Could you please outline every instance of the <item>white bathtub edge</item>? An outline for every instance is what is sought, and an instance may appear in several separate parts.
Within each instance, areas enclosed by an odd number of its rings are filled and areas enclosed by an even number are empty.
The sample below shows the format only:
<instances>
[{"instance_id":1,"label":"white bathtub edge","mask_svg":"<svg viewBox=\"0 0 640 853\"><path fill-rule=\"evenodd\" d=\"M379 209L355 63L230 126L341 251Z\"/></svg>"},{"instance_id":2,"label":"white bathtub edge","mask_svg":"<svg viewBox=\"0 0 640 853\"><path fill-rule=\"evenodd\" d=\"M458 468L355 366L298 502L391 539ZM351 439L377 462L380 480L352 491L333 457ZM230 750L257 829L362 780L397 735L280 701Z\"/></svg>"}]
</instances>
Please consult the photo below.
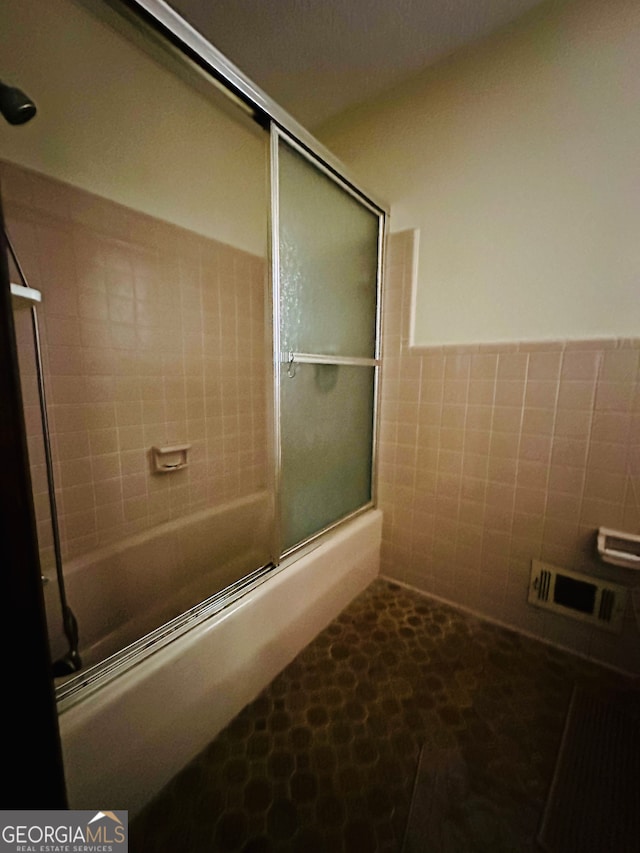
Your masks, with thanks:
<instances>
[{"instance_id":1,"label":"white bathtub edge","mask_svg":"<svg viewBox=\"0 0 640 853\"><path fill-rule=\"evenodd\" d=\"M59 720L70 809L127 809L131 818L307 645L328 623L379 575L382 513L374 509L333 532L308 554L283 566L274 576L216 617L167 647L99 691L61 713Z\"/></svg>"}]
</instances>

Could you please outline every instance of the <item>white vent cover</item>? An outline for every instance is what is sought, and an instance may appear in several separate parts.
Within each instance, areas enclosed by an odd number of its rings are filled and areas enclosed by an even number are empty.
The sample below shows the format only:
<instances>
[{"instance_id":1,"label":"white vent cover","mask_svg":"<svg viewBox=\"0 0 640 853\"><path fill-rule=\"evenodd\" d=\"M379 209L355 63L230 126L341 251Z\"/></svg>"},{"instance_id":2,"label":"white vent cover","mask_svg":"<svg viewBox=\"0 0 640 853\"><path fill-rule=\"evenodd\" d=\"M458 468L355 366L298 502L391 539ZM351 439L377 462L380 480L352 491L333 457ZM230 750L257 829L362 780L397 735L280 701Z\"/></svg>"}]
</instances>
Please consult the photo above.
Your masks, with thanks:
<instances>
[{"instance_id":1,"label":"white vent cover","mask_svg":"<svg viewBox=\"0 0 640 853\"><path fill-rule=\"evenodd\" d=\"M528 598L529 603L582 621L591 623L612 632L620 634L627 600L627 588L588 575L567 570L545 563L533 560Z\"/></svg>"}]
</instances>

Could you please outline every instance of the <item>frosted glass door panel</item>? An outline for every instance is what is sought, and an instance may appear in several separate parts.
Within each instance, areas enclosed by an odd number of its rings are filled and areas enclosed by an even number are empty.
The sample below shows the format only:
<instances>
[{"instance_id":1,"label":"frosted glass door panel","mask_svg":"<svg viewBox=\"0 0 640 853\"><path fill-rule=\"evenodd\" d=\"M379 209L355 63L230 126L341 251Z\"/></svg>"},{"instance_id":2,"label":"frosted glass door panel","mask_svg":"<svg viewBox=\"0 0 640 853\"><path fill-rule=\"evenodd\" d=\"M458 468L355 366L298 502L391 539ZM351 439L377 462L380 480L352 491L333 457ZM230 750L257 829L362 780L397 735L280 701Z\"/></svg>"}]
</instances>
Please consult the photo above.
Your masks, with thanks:
<instances>
[{"instance_id":1,"label":"frosted glass door panel","mask_svg":"<svg viewBox=\"0 0 640 853\"><path fill-rule=\"evenodd\" d=\"M289 378L285 364L281 374L282 416L282 479L281 488L283 512L282 531L285 551L371 501L374 376L374 368L315 364L296 365L295 377Z\"/></svg>"},{"instance_id":2,"label":"frosted glass door panel","mask_svg":"<svg viewBox=\"0 0 640 853\"><path fill-rule=\"evenodd\" d=\"M375 356L376 320L376 291L379 217L285 143L281 141L279 150L280 240L281 347L283 351L370 358Z\"/></svg>"}]
</instances>

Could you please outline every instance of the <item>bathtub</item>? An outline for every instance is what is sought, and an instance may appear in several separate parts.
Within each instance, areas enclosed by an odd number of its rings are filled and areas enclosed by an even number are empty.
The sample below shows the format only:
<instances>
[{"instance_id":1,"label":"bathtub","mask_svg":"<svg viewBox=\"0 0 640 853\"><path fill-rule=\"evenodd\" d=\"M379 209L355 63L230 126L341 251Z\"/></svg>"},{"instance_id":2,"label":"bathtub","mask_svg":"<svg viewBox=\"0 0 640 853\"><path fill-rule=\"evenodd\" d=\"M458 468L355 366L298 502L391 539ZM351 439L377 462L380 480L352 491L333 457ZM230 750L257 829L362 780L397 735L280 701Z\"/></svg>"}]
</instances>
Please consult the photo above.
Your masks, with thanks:
<instances>
[{"instance_id":1,"label":"bathtub","mask_svg":"<svg viewBox=\"0 0 640 853\"><path fill-rule=\"evenodd\" d=\"M257 492L212 508L205 509L157 526L147 531L65 562L64 572L67 597L79 625L80 653L84 667L91 667L235 581L245 573L269 561L268 538L272 514L272 501L267 492ZM56 638L52 643L54 658L63 653L67 646ZM57 596L57 585L48 584L46 597ZM47 602L48 611L56 604Z\"/></svg>"},{"instance_id":2,"label":"bathtub","mask_svg":"<svg viewBox=\"0 0 640 853\"><path fill-rule=\"evenodd\" d=\"M283 562L274 572L235 602L102 687L59 713L59 720L69 804L72 809L127 809L131 818L301 651L338 613L378 575L382 520L382 512L372 509L317 540L310 549Z\"/></svg>"}]
</instances>

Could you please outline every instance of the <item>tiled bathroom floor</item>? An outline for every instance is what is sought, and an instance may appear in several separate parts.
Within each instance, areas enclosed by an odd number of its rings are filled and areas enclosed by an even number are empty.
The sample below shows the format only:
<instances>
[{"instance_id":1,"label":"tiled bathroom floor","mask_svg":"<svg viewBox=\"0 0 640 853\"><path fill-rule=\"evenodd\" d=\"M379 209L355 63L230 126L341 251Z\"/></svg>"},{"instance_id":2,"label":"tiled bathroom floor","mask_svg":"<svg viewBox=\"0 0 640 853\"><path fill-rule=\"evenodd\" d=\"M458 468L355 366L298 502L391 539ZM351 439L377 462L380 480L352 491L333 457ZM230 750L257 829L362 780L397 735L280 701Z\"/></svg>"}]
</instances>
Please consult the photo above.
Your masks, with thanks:
<instances>
[{"instance_id":1,"label":"tiled bathroom floor","mask_svg":"<svg viewBox=\"0 0 640 853\"><path fill-rule=\"evenodd\" d=\"M191 762L130 825L131 850L137 853L199 853L205 851L334 853L402 850L420 752L433 766L435 790L446 793L437 853L524 853L537 850L535 838L553 771L571 693L576 682L604 689L634 689L631 682L579 659L480 620L379 578L307 647L302 653Z\"/></svg>"}]
</instances>

